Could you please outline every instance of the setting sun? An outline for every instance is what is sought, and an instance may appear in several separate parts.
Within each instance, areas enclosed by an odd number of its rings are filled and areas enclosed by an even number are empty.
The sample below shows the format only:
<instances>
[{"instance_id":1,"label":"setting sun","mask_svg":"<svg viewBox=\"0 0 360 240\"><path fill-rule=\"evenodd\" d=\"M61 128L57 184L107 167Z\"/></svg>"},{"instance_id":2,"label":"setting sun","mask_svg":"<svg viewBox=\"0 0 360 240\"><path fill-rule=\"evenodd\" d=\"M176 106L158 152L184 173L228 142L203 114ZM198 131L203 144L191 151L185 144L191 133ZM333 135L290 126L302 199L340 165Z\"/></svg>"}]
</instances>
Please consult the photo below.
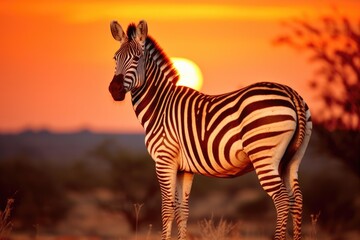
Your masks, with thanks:
<instances>
[{"instance_id":1,"label":"setting sun","mask_svg":"<svg viewBox=\"0 0 360 240\"><path fill-rule=\"evenodd\" d=\"M180 77L179 81L178 81L177 85L190 87L196 90L200 90L202 86L203 80L202 74L200 69L197 65L197 64L192 61L188 59L182 58L170 58L173 63L174 67L178 70Z\"/></svg>"}]
</instances>

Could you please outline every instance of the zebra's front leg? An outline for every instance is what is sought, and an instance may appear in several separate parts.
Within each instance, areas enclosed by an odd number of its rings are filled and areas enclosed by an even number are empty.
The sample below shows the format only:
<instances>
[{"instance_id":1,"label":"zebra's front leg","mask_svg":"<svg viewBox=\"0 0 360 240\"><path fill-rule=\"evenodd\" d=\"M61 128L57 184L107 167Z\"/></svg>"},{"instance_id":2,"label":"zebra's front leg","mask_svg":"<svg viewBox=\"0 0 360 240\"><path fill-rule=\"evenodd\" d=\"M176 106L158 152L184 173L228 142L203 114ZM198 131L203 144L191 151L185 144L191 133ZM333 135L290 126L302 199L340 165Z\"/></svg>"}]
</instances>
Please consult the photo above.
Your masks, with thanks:
<instances>
[{"instance_id":1,"label":"zebra's front leg","mask_svg":"<svg viewBox=\"0 0 360 240\"><path fill-rule=\"evenodd\" d=\"M192 184L193 180L193 175L192 173L184 172L178 172L177 174L176 189L176 201L175 216L178 228L178 238L179 240L183 240L187 238L187 222L189 214L189 207L188 203Z\"/></svg>"},{"instance_id":2,"label":"zebra's front leg","mask_svg":"<svg viewBox=\"0 0 360 240\"><path fill-rule=\"evenodd\" d=\"M175 203L175 190L176 182L177 168L170 166L160 164L156 162L156 171L158 179L160 186L162 202L161 212L162 218L162 240L167 240L171 239L171 232L172 224L174 219Z\"/></svg>"}]
</instances>

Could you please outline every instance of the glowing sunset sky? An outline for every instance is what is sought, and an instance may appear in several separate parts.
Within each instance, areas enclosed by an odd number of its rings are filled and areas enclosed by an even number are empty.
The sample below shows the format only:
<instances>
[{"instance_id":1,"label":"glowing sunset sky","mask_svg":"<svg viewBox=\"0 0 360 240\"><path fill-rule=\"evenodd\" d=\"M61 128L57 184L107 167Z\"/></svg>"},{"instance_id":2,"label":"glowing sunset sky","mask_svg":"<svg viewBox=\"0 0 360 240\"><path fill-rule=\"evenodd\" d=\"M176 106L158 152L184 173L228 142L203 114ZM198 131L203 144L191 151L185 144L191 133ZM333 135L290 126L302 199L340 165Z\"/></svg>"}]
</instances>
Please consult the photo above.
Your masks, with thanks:
<instances>
[{"instance_id":1,"label":"glowing sunset sky","mask_svg":"<svg viewBox=\"0 0 360 240\"><path fill-rule=\"evenodd\" d=\"M129 23L144 19L148 22L149 32L158 42L169 56L187 58L198 64L202 71L204 79L202 91L209 94L218 94L236 89L257 81L274 81L284 83L298 90L305 98L310 105L315 104L306 80L310 79L313 69L306 61L306 56L298 53L286 47L274 47L270 42L283 31L280 22L287 19L306 16L310 18L331 12L331 6L337 6L340 12L351 17L359 17L360 1L356 0L339 1L287 0L274 0L216 1L206 1L198 0L172 2L163 0L151 1L111 1L88 1L82 0L66 1L58 0L52 1L2 1L0 11L1 46L0 71L0 132L17 132L27 128L40 129L45 128L55 131L72 131L85 128L96 131L141 132L142 129L132 110L129 94L123 103L114 103L107 89L114 72L113 54L118 48L118 42L114 41L110 33L109 22L116 19L125 29Z\"/></svg>"}]
</instances>

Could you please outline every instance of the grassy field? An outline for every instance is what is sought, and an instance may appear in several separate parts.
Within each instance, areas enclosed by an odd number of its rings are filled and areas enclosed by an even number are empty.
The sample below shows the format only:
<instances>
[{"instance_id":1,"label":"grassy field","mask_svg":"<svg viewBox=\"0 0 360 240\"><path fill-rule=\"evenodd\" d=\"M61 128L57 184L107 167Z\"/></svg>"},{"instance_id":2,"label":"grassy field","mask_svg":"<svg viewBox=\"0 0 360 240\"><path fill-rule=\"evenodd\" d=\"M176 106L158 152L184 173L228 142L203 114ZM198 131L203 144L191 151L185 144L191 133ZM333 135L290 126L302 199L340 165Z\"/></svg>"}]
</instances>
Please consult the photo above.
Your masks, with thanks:
<instances>
[{"instance_id":1,"label":"grassy field","mask_svg":"<svg viewBox=\"0 0 360 240\"><path fill-rule=\"evenodd\" d=\"M140 227L134 231L124 217L117 213L112 213L103 209L99 208L98 202L107 200L112 197L112 193L104 189L100 189L90 193L71 193L71 198L77 205L64 221L60 223L50 231L39 226L34 226L33 231L22 232L16 231L16 221L11 221L14 200L10 199L5 209L1 212L0 233L0 239L29 240L77 240L88 239L95 240L99 239L134 240L151 240L160 239L161 235L159 226L155 227L153 224L145 225L138 223ZM265 218L273 218L274 221L248 221L244 219L236 221L231 221L222 216L216 216L212 213L208 218L196 219L190 217L188 229L188 240L270 240L274 230L275 218L275 213ZM353 240L359 239L360 235L360 231L352 231L341 234L331 235L320 228L321 214L311 214L313 215L303 217L308 219L307 223L303 225L303 239L308 240L336 239ZM139 220L142 208L147 208L143 205L134 205L135 225ZM173 239L176 239L176 227L174 224L173 233ZM288 232L291 233L291 221L289 221ZM197 209L192 209L195 213ZM292 239L289 234L288 239Z\"/></svg>"}]
</instances>

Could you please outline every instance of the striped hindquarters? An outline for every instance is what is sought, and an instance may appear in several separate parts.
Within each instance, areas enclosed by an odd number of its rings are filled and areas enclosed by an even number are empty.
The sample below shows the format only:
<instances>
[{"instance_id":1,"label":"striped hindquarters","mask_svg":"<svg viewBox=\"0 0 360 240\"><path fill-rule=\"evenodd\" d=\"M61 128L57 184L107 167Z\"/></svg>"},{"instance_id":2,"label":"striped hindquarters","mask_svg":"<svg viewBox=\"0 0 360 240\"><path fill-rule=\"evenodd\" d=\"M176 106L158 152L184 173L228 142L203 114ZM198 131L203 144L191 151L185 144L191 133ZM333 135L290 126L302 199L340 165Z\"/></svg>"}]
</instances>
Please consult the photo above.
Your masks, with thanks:
<instances>
[{"instance_id":1,"label":"striped hindquarters","mask_svg":"<svg viewBox=\"0 0 360 240\"><path fill-rule=\"evenodd\" d=\"M294 136L294 145L300 144L304 135L303 127L299 127L298 133L294 134L297 130L297 124L299 120L299 126L305 124L305 113L300 114L305 106L301 98L289 88L283 85L272 83L258 83L235 92L217 96L210 96L191 91L182 94L175 97L174 105L171 110L170 118L166 121L171 128L174 136L182 147L183 160L181 163L183 170L210 176L225 177L240 175L253 169L247 156L254 155L260 155L255 161L260 161L264 156L257 154L265 150L273 148L282 141L284 134Z\"/></svg>"}]
</instances>

